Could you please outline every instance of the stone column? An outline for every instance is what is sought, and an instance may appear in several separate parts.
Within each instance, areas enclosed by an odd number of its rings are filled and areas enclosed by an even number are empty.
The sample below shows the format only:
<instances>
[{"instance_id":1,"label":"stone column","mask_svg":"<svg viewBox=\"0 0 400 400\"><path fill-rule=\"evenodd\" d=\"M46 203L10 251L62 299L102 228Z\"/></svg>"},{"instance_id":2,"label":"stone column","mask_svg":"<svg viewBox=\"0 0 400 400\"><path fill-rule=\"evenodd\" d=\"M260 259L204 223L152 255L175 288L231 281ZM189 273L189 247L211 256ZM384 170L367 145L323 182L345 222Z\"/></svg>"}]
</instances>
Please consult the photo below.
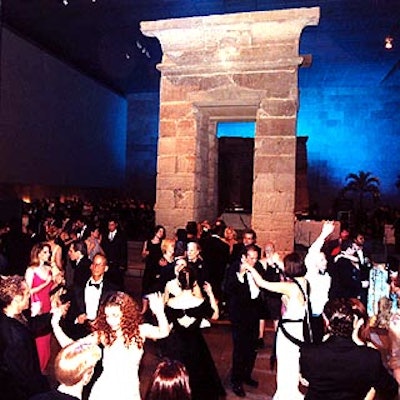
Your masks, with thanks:
<instances>
[{"instance_id":1,"label":"stone column","mask_svg":"<svg viewBox=\"0 0 400 400\"><path fill-rule=\"evenodd\" d=\"M258 234L260 244L267 239L275 241L278 249L287 252L293 249L294 225L296 139L296 127L298 100L298 68L303 59L298 53L300 35L305 26L318 24L319 17L319 7L274 11L231 14L142 22L141 29L146 36L155 36L160 40L163 52L162 62L158 67L161 72L159 141L158 153L156 213L157 222L166 226L169 232L185 225L188 220L215 219L218 201L216 186L217 149L212 135L217 121L256 121L252 223Z\"/></svg>"}]
</instances>

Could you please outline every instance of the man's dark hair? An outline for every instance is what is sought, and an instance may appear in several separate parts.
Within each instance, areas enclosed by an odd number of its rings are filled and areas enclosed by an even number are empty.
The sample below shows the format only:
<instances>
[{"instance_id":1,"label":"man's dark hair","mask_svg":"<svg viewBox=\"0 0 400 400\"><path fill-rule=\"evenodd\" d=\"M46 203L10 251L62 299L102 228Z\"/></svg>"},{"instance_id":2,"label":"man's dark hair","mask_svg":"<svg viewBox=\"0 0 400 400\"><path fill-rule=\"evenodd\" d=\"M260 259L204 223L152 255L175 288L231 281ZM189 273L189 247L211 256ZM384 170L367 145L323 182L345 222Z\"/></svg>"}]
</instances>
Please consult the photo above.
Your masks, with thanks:
<instances>
[{"instance_id":1,"label":"man's dark hair","mask_svg":"<svg viewBox=\"0 0 400 400\"><path fill-rule=\"evenodd\" d=\"M352 336L353 330L353 325L354 313L350 299L339 298L335 299L329 300L326 304L324 308L324 316L328 319L329 323L328 328L329 332L333 335L348 338Z\"/></svg>"},{"instance_id":2,"label":"man's dark hair","mask_svg":"<svg viewBox=\"0 0 400 400\"><path fill-rule=\"evenodd\" d=\"M243 238L245 234L251 234L253 238L253 240L256 240L257 238L256 232L253 229L249 228L245 228L247 229L243 230L242 234L242 238Z\"/></svg>"},{"instance_id":3,"label":"man's dark hair","mask_svg":"<svg viewBox=\"0 0 400 400\"><path fill-rule=\"evenodd\" d=\"M247 256L249 251L254 251L258 253L256 254L259 254L258 247L255 245L251 244L249 245L244 247L241 253L241 255Z\"/></svg>"},{"instance_id":4,"label":"man's dark hair","mask_svg":"<svg viewBox=\"0 0 400 400\"><path fill-rule=\"evenodd\" d=\"M77 240L72 243L73 249L76 253L77 252L79 251L84 257L87 256L87 247L86 243L82 240Z\"/></svg>"}]
</instances>

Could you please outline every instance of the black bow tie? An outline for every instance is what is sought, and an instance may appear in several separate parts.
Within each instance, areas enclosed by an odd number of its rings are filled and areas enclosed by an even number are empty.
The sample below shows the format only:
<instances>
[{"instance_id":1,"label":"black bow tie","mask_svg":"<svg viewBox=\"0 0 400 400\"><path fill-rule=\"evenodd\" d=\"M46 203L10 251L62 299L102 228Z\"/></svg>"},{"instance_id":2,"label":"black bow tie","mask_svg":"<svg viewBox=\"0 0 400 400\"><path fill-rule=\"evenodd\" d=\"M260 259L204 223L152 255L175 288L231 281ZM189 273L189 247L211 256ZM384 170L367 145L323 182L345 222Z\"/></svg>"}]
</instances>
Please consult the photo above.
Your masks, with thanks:
<instances>
[{"instance_id":1,"label":"black bow tie","mask_svg":"<svg viewBox=\"0 0 400 400\"><path fill-rule=\"evenodd\" d=\"M100 287L101 283L94 283L90 281L89 282L89 286L93 286L98 289L100 289Z\"/></svg>"}]
</instances>

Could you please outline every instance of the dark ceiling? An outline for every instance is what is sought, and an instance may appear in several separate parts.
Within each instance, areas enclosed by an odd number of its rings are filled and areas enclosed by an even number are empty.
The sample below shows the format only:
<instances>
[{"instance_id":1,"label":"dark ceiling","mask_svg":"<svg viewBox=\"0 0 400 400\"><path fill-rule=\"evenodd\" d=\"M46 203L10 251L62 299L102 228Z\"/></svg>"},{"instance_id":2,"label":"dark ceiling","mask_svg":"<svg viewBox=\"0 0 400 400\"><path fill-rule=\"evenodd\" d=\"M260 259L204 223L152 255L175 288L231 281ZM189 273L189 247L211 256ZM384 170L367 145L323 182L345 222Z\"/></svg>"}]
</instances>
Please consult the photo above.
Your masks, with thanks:
<instances>
[{"instance_id":1,"label":"dark ceiling","mask_svg":"<svg viewBox=\"0 0 400 400\"><path fill-rule=\"evenodd\" d=\"M158 90L159 74L155 66L161 59L161 50L157 39L142 36L139 27L140 21L217 14L290 8L320 6L321 17L319 26L306 28L301 39L301 53L311 53L313 57L312 80L326 84L344 82L351 85L360 82L400 84L399 74L400 46L400 0L324 0L320 1L264 0L4 0L0 1L4 26L117 92L124 95L135 92ZM385 36L391 33L395 38L395 46L390 52L383 48ZM305 74L305 81L312 78L310 74Z\"/></svg>"}]
</instances>

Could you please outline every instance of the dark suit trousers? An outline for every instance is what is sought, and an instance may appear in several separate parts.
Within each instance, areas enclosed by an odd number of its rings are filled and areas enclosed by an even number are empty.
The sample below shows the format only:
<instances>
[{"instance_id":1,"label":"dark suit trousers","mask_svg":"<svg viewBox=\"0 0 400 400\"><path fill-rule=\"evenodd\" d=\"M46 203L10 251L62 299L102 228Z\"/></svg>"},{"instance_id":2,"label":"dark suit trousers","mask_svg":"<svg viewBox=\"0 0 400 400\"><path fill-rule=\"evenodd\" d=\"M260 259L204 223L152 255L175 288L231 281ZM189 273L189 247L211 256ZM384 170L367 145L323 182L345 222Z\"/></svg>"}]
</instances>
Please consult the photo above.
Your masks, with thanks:
<instances>
[{"instance_id":1,"label":"dark suit trousers","mask_svg":"<svg viewBox=\"0 0 400 400\"><path fill-rule=\"evenodd\" d=\"M259 321L257 319L253 321L245 321L232 323L233 351L231 380L232 384L240 384L249 379L250 378L254 367L257 354L256 347L257 346L258 330Z\"/></svg>"}]
</instances>

